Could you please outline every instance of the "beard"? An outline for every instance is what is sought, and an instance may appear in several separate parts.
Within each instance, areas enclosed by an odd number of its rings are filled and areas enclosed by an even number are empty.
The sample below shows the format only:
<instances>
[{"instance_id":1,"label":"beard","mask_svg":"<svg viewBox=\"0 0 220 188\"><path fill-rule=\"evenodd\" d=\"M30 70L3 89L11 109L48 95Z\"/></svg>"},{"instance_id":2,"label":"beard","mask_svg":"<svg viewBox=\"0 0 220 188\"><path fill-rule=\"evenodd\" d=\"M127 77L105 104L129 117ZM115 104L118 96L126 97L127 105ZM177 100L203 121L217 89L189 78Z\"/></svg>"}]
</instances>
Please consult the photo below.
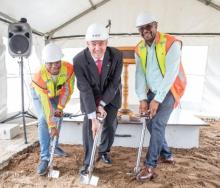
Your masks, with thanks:
<instances>
[{"instance_id":1,"label":"beard","mask_svg":"<svg viewBox=\"0 0 220 188\"><path fill-rule=\"evenodd\" d=\"M144 39L147 44L152 44L156 36L156 31L155 33L151 31L150 31L146 33L142 33L142 35L141 35Z\"/></svg>"}]
</instances>

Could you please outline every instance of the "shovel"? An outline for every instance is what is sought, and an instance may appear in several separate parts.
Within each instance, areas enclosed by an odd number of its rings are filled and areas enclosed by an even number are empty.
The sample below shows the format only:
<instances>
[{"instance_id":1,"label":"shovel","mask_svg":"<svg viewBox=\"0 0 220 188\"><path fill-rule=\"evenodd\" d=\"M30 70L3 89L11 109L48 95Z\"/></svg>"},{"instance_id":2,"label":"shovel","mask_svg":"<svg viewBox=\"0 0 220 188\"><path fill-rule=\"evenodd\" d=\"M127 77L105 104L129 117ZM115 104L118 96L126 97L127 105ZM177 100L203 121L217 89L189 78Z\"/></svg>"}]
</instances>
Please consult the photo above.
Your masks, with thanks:
<instances>
[{"instance_id":1,"label":"shovel","mask_svg":"<svg viewBox=\"0 0 220 188\"><path fill-rule=\"evenodd\" d=\"M142 117L142 121L143 123L141 136L139 146L137 158L136 165L134 169L134 175L137 175L140 171L141 170L140 163L142 151L144 138L145 137L146 127L150 120L149 116L140 116Z\"/></svg>"},{"instance_id":2,"label":"shovel","mask_svg":"<svg viewBox=\"0 0 220 188\"><path fill-rule=\"evenodd\" d=\"M48 166L48 177L51 178L58 178L60 173L58 170L54 170L53 167L53 161L54 153L56 145L56 143L58 138L56 135L53 139L52 143L52 147L51 151L50 158ZM58 129L60 129L61 124L61 120L63 119L59 118L58 125Z\"/></svg>"},{"instance_id":3,"label":"shovel","mask_svg":"<svg viewBox=\"0 0 220 188\"><path fill-rule=\"evenodd\" d=\"M96 149L98 145L100 135L101 135L104 119L103 117L103 119L99 118L96 119L98 119L100 123L100 127L98 131L95 136L93 144L92 152L91 154L90 163L88 169L88 174L84 175L80 175L80 183L90 185L88 184L95 186L97 186L99 179L99 177L95 176L92 175L92 174L94 167L94 161L95 157Z\"/></svg>"}]
</instances>

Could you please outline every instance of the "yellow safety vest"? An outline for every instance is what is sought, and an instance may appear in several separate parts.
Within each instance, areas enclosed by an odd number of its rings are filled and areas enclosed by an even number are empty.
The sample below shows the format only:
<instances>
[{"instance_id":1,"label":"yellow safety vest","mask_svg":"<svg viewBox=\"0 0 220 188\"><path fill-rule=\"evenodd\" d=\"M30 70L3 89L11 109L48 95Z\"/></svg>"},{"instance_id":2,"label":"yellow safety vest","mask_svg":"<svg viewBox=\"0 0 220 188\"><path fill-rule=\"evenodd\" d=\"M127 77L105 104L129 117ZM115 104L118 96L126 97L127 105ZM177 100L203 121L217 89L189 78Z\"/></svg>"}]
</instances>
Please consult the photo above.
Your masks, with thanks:
<instances>
[{"instance_id":1,"label":"yellow safety vest","mask_svg":"<svg viewBox=\"0 0 220 188\"><path fill-rule=\"evenodd\" d=\"M54 110L50 102L50 99L59 96L58 105L57 103L57 108L63 110L66 104L69 100L73 91L74 83L74 77L75 79L73 67L70 63L65 62L61 62L61 68L59 73L57 77L56 83L53 82L52 76L47 70L45 65L42 65L41 69L35 74L33 79L32 81L32 85L36 92L39 96L40 98L49 128L57 126L53 120Z\"/></svg>"},{"instance_id":2,"label":"yellow safety vest","mask_svg":"<svg viewBox=\"0 0 220 188\"><path fill-rule=\"evenodd\" d=\"M157 32L155 40L156 44L156 54L160 70L162 75L164 76L166 72L166 55L173 42L178 41L182 44L182 42L174 37L168 34L161 33ZM179 72L171 88L171 92L175 98L175 102L174 107L176 107L179 103L180 99L184 93L186 85L186 77L181 61L180 64ZM144 40L141 40L137 45L135 49L136 56L137 55L140 59L141 63L144 74L146 74L146 70L147 66L146 67L147 55L147 48Z\"/></svg>"}]
</instances>

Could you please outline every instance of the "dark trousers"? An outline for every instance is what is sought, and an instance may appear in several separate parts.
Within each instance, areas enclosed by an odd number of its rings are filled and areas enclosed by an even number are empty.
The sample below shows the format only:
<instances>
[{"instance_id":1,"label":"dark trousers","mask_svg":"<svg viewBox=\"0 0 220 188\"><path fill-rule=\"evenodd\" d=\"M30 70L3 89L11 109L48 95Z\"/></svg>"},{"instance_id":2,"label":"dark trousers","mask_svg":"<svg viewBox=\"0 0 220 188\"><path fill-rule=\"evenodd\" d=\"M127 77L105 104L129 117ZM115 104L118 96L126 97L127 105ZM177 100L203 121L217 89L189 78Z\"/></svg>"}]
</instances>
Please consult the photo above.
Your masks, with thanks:
<instances>
[{"instance_id":1,"label":"dark trousers","mask_svg":"<svg viewBox=\"0 0 220 188\"><path fill-rule=\"evenodd\" d=\"M110 152L111 147L114 141L115 132L117 127L117 115L118 109L113 106L110 104L105 107L107 114L103 127L101 137L101 142L99 147L99 151L100 155L102 153ZM84 158L84 165L89 165L91 155L92 151L93 143L92 124L91 120L89 120L87 116L84 117L83 130L83 143L85 155Z\"/></svg>"},{"instance_id":2,"label":"dark trousers","mask_svg":"<svg viewBox=\"0 0 220 188\"><path fill-rule=\"evenodd\" d=\"M148 130L150 134L151 135L150 140L148 151L146 156L145 165L151 167L156 167L157 165L157 161L160 156L164 157L167 159L171 157L172 155L169 148L168 147L165 137L165 129L170 116L172 111L173 111L174 102L175 102L173 95L169 91L168 93L164 100L159 106L156 114L152 119L147 126ZM152 92L148 92L148 102L149 102L154 98L154 94Z\"/></svg>"}]
</instances>

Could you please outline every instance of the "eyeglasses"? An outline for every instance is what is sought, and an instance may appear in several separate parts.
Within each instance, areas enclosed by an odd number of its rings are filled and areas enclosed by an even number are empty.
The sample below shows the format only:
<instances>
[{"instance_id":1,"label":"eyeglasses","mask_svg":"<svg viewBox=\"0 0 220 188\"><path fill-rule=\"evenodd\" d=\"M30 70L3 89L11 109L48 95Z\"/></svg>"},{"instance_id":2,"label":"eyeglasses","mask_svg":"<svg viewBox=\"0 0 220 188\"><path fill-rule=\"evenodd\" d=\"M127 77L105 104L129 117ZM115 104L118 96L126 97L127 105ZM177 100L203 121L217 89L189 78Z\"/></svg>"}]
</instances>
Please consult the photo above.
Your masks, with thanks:
<instances>
[{"instance_id":1,"label":"eyeglasses","mask_svg":"<svg viewBox=\"0 0 220 188\"><path fill-rule=\"evenodd\" d=\"M154 21L153 23L148 24L140 27L138 28L139 32L143 32L145 30L149 30L147 31L151 30L154 25Z\"/></svg>"}]
</instances>

